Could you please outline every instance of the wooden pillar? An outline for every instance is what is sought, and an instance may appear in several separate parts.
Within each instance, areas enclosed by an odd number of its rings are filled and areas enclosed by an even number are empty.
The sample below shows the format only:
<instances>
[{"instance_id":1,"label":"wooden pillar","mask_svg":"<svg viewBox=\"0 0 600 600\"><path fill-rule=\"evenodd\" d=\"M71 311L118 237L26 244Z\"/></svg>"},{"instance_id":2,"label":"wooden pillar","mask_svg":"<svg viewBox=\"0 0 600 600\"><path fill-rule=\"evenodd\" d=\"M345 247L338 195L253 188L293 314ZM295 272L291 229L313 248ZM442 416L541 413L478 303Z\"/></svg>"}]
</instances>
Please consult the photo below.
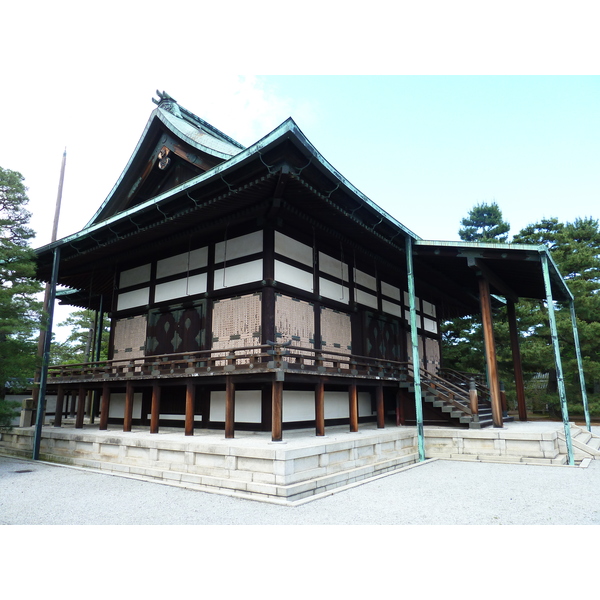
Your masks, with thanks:
<instances>
[{"instance_id":1,"label":"wooden pillar","mask_svg":"<svg viewBox=\"0 0 600 600\"><path fill-rule=\"evenodd\" d=\"M225 438L234 438L235 403L235 386L231 377L227 377L226 380L225 414Z\"/></svg>"},{"instance_id":2,"label":"wooden pillar","mask_svg":"<svg viewBox=\"0 0 600 600\"><path fill-rule=\"evenodd\" d=\"M517 398L518 412L520 421L527 421L527 416L525 392L519 341L519 336L517 326L515 307L515 303L507 299L507 313L509 326L513 364Z\"/></svg>"},{"instance_id":3,"label":"wooden pillar","mask_svg":"<svg viewBox=\"0 0 600 600\"><path fill-rule=\"evenodd\" d=\"M102 394L101 408L99 430L108 430L108 420L110 405L110 389L107 383L103 383Z\"/></svg>"},{"instance_id":4,"label":"wooden pillar","mask_svg":"<svg viewBox=\"0 0 600 600\"><path fill-rule=\"evenodd\" d=\"M349 386L349 405L350 427L350 432L358 432L358 396L356 383Z\"/></svg>"},{"instance_id":5,"label":"wooden pillar","mask_svg":"<svg viewBox=\"0 0 600 600\"><path fill-rule=\"evenodd\" d=\"M479 278L479 288L485 349L488 371L488 375L490 388L492 415L493 423L495 427L503 427L503 421L501 404L494 335L489 284L484 278Z\"/></svg>"},{"instance_id":6,"label":"wooden pillar","mask_svg":"<svg viewBox=\"0 0 600 600\"><path fill-rule=\"evenodd\" d=\"M405 402L409 401L407 392L403 389L399 388L396 393L396 426L404 426L406 421L405 416Z\"/></svg>"},{"instance_id":7,"label":"wooden pillar","mask_svg":"<svg viewBox=\"0 0 600 600\"><path fill-rule=\"evenodd\" d=\"M160 403L161 397L161 388L159 382L154 382L152 386L151 414L150 433L155 434L159 432Z\"/></svg>"},{"instance_id":8,"label":"wooden pillar","mask_svg":"<svg viewBox=\"0 0 600 600\"><path fill-rule=\"evenodd\" d=\"M185 424L185 436L193 436L194 430L195 401L195 395L196 387L193 383L189 382L186 385L186 401Z\"/></svg>"},{"instance_id":9,"label":"wooden pillar","mask_svg":"<svg viewBox=\"0 0 600 600\"><path fill-rule=\"evenodd\" d=\"M134 391L133 383L130 381L126 381L125 410L123 428L123 432L131 432L132 426L133 409Z\"/></svg>"},{"instance_id":10,"label":"wooden pillar","mask_svg":"<svg viewBox=\"0 0 600 600\"><path fill-rule=\"evenodd\" d=\"M377 421L377 428L385 428L385 418L384 399L383 386L379 384L376 388L376 399Z\"/></svg>"},{"instance_id":11,"label":"wooden pillar","mask_svg":"<svg viewBox=\"0 0 600 600\"><path fill-rule=\"evenodd\" d=\"M84 387L80 386L78 391L77 404L76 417L75 428L83 428L84 418L85 413L86 391Z\"/></svg>"},{"instance_id":12,"label":"wooden pillar","mask_svg":"<svg viewBox=\"0 0 600 600\"><path fill-rule=\"evenodd\" d=\"M272 441L282 441L282 405L283 385L283 381L273 381L272 386Z\"/></svg>"},{"instance_id":13,"label":"wooden pillar","mask_svg":"<svg viewBox=\"0 0 600 600\"><path fill-rule=\"evenodd\" d=\"M315 388L315 420L316 436L324 436L325 434L324 402L324 384L323 380L318 382Z\"/></svg>"},{"instance_id":14,"label":"wooden pillar","mask_svg":"<svg viewBox=\"0 0 600 600\"><path fill-rule=\"evenodd\" d=\"M62 421L63 412L64 396L64 389L62 385L58 385L57 392L54 426L57 427L61 427Z\"/></svg>"},{"instance_id":15,"label":"wooden pillar","mask_svg":"<svg viewBox=\"0 0 600 600\"><path fill-rule=\"evenodd\" d=\"M76 410L77 394L73 391L71 391L70 394L69 415L72 418L74 418L76 414Z\"/></svg>"}]
</instances>

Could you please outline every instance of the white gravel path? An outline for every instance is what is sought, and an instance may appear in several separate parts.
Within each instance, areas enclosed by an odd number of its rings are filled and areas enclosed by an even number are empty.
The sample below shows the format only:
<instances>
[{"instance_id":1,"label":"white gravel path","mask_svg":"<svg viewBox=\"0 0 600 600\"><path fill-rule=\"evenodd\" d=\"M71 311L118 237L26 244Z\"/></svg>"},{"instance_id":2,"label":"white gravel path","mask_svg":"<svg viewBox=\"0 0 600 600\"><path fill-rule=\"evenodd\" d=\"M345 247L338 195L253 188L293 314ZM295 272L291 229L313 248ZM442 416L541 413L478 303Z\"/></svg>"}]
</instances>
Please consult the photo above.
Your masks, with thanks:
<instances>
[{"instance_id":1,"label":"white gravel path","mask_svg":"<svg viewBox=\"0 0 600 600\"><path fill-rule=\"evenodd\" d=\"M496 464L449 461L436 461L295 507L280 506L194 491L82 470L0 456L0 524L9 525L428 525L583 525L600 524L600 461L593 461L588 468Z\"/></svg>"}]
</instances>

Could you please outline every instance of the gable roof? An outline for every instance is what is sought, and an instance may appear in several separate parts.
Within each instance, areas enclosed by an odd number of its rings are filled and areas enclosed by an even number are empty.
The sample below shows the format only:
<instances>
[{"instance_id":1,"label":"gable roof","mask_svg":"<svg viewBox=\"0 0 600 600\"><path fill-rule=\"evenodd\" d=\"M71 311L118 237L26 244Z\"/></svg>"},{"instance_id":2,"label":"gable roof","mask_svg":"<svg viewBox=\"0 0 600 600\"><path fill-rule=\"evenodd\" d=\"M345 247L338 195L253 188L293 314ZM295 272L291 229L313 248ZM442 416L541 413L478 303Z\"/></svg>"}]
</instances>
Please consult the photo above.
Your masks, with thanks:
<instances>
[{"instance_id":1,"label":"gable roof","mask_svg":"<svg viewBox=\"0 0 600 600\"><path fill-rule=\"evenodd\" d=\"M176 186L176 184L189 179L238 154L245 147L181 106L170 96L164 92L157 92L160 100L152 100L158 106L151 114L142 135L121 175L105 200L84 229L126 210L150 197ZM170 177L175 167L179 167L179 175ZM177 161L177 165L171 165L171 161Z\"/></svg>"},{"instance_id":2,"label":"gable roof","mask_svg":"<svg viewBox=\"0 0 600 600\"><path fill-rule=\"evenodd\" d=\"M59 283L73 289L87 291L63 296L63 302L97 307L100 294L111 296L114 288L114 265L146 258L150 248L155 254L188 236L275 214L307 229L318 227L330 237L376 257L400 272L405 272L405 245L407 237L415 240L415 274L424 293L446 306L445 317L478 312L477 273L473 266L484 261L514 284L516 297L545 298L540 265L542 253L549 255L546 247L474 244L424 241L360 192L319 153L291 118L246 149L177 105L165 93L152 114L133 155L112 192L86 227L79 232L38 249L38 278L50 281L53 247L61 246ZM169 180L163 190L156 182L146 189L159 191L148 198L130 192L138 183L143 167L155 169L158 158L154 153L165 135L169 136L173 152L187 175L182 181ZM570 300L570 293L555 265L549 260L555 300ZM210 159L216 161L212 167L195 171L192 154L205 166Z\"/></svg>"}]
</instances>

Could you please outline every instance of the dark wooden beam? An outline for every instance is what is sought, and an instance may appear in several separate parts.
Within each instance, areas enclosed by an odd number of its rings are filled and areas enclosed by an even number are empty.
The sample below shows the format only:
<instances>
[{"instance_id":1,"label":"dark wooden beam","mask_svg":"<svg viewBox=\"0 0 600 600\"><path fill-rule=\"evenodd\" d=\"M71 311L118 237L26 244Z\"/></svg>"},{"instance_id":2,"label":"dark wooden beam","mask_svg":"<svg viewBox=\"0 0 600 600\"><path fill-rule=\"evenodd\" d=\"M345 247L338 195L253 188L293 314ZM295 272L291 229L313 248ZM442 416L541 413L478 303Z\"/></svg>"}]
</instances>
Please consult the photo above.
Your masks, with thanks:
<instances>
[{"instance_id":1,"label":"dark wooden beam","mask_svg":"<svg viewBox=\"0 0 600 600\"><path fill-rule=\"evenodd\" d=\"M62 421L63 410L64 398L64 387L58 384L57 391L54 426L57 427L61 427Z\"/></svg>"},{"instance_id":2,"label":"dark wooden beam","mask_svg":"<svg viewBox=\"0 0 600 600\"><path fill-rule=\"evenodd\" d=\"M132 426L133 409L134 397L134 389L132 381L126 381L125 407L123 429L124 432L131 432Z\"/></svg>"},{"instance_id":3,"label":"dark wooden beam","mask_svg":"<svg viewBox=\"0 0 600 600\"><path fill-rule=\"evenodd\" d=\"M483 278L479 278L480 300L485 349L489 380L493 423L495 427L503 427L503 419L501 406L500 391L497 366L495 342L494 337L490 290L488 281Z\"/></svg>"},{"instance_id":4,"label":"dark wooden beam","mask_svg":"<svg viewBox=\"0 0 600 600\"><path fill-rule=\"evenodd\" d=\"M186 385L186 394L185 417L185 436L192 436L194 432L195 397L196 388L195 384L188 382Z\"/></svg>"},{"instance_id":5,"label":"dark wooden beam","mask_svg":"<svg viewBox=\"0 0 600 600\"><path fill-rule=\"evenodd\" d=\"M385 418L384 401L383 386L379 384L376 388L376 396L377 418L377 428L385 428Z\"/></svg>"},{"instance_id":6,"label":"dark wooden beam","mask_svg":"<svg viewBox=\"0 0 600 600\"><path fill-rule=\"evenodd\" d=\"M351 384L348 389L349 396L349 400L350 432L358 432L358 397L357 388L356 384Z\"/></svg>"},{"instance_id":7,"label":"dark wooden beam","mask_svg":"<svg viewBox=\"0 0 600 600\"><path fill-rule=\"evenodd\" d=\"M321 379L317 384L315 388L315 420L316 436L325 436L324 402L324 383Z\"/></svg>"},{"instance_id":8,"label":"dark wooden beam","mask_svg":"<svg viewBox=\"0 0 600 600\"><path fill-rule=\"evenodd\" d=\"M508 300L514 302L518 302L518 295L512 290L508 284L495 274L483 260L477 258L469 257L467 259L469 267L473 269L488 281L490 285L496 289L499 294L503 296Z\"/></svg>"},{"instance_id":9,"label":"dark wooden beam","mask_svg":"<svg viewBox=\"0 0 600 600\"><path fill-rule=\"evenodd\" d=\"M151 416L150 433L155 434L159 432L160 403L161 397L161 388L159 382L154 382L152 386Z\"/></svg>"},{"instance_id":10,"label":"dark wooden beam","mask_svg":"<svg viewBox=\"0 0 600 600\"><path fill-rule=\"evenodd\" d=\"M110 404L110 389L108 383L104 383L102 390L101 410L100 417L99 430L108 430L108 419Z\"/></svg>"},{"instance_id":11,"label":"dark wooden beam","mask_svg":"<svg viewBox=\"0 0 600 600\"><path fill-rule=\"evenodd\" d=\"M85 388L81 385L78 392L77 403L76 419L75 428L83 428L85 410L86 392Z\"/></svg>"},{"instance_id":12,"label":"dark wooden beam","mask_svg":"<svg viewBox=\"0 0 600 600\"><path fill-rule=\"evenodd\" d=\"M272 384L272 441L282 441L282 405L283 381L274 381Z\"/></svg>"},{"instance_id":13,"label":"dark wooden beam","mask_svg":"<svg viewBox=\"0 0 600 600\"><path fill-rule=\"evenodd\" d=\"M234 438L235 401L235 386L231 377L227 377L226 380L225 414L225 438L227 439Z\"/></svg>"},{"instance_id":14,"label":"dark wooden beam","mask_svg":"<svg viewBox=\"0 0 600 600\"><path fill-rule=\"evenodd\" d=\"M515 381L519 419L521 421L527 421L527 414L525 392L521 357L519 341L519 336L516 318L515 304L510 299L507 303L507 312L513 361L513 366Z\"/></svg>"}]
</instances>

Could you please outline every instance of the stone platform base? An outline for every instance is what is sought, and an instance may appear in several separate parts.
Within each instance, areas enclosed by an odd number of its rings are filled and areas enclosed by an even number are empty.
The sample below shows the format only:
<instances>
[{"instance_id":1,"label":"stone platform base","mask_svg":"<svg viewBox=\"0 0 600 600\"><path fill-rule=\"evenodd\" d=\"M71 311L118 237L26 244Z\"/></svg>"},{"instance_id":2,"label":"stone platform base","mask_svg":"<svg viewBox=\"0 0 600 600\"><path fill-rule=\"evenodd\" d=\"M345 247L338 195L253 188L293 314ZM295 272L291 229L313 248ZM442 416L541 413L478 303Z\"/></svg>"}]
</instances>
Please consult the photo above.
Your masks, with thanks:
<instances>
[{"instance_id":1,"label":"stone platform base","mask_svg":"<svg viewBox=\"0 0 600 600\"><path fill-rule=\"evenodd\" d=\"M235 439L225 439L222 431L197 430L194 435L186 437L181 430L162 430L157 435L141 429L126 433L117 430L99 431L96 424L82 428L44 426L39 460L210 492L289 505L305 502L365 482L426 463L418 462L416 427L391 427L377 430L373 424L364 424L357 433L348 432L346 426L328 428L324 437L316 437L313 430L285 431L283 442L271 442L269 433L237 432ZM513 423L497 429L477 430L425 427L425 452L427 459L444 459L548 465L567 465L567 459L561 448L562 423L545 424ZM27 459L32 457L34 427L27 427L0 434L0 453Z\"/></svg>"}]
</instances>

